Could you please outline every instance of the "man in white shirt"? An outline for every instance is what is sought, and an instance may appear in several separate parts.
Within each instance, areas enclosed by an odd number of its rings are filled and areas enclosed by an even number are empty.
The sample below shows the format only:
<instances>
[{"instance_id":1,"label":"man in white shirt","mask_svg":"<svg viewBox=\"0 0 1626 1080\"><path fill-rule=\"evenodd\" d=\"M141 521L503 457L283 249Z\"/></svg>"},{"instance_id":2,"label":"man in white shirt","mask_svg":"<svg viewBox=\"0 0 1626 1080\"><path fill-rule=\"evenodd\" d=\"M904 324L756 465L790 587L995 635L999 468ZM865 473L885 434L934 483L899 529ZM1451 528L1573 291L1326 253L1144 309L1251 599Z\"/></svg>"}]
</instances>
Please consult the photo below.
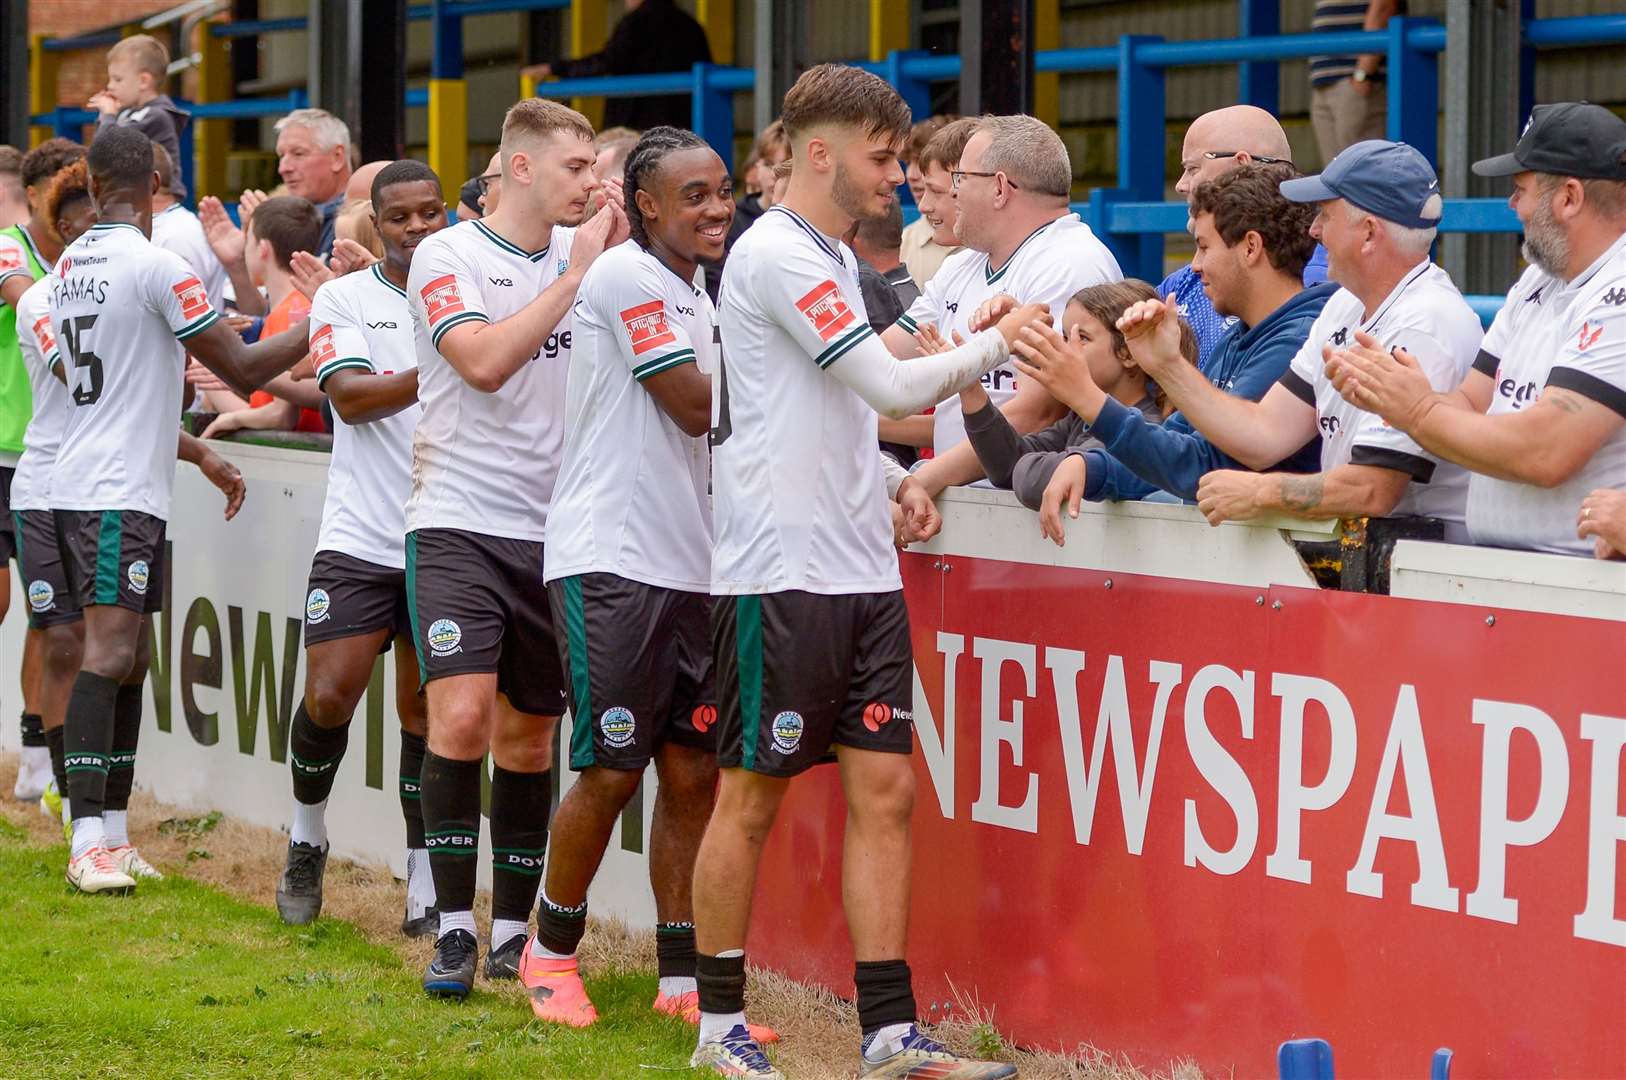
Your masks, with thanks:
<instances>
[{"instance_id":1,"label":"man in white shirt","mask_svg":"<svg viewBox=\"0 0 1626 1080\"><path fill-rule=\"evenodd\" d=\"M1067 302L1079 289L1123 278L1112 254L1070 208L1071 165L1064 143L1049 126L1031 116L996 116L979 119L952 174L956 232L965 248L947 259L906 314L882 335L884 343L900 359L919 355L914 331L933 323L945 339L966 338L982 326L975 318L981 305L999 295L1046 306L1058 327ZM932 495L949 485L972 482L985 474L966 438L961 403L957 396L938 403L932 417L934 460L919 469L921 482ZM1016 368L1008 362L981 379L992 403L1004 413L1020 435L1051 425L1066 410L1038 385L1020 391Z\"/></svg>"},{"instance_id":2,"label":"man in white shirt","mask_svg":"<svg viewBox=\"0 0 1626 1080\"><path fill-rule=\"evenodd\" d=\"M375 171L371 196L373 217L384 246L384 259L367 268L325 282L311 301L310 342L317 384L333 402L334 436L321 529L310 573L305 612L306 675L304 693L290 726L289 755L294 801L286 865L277 885L276 906L285 924L311 923L320 913L327 852L326 804L347 747L352 714L369 684L377 655L393 647L396 664L396 707L401 721L399 783L407 834L407 903L402 929L410 937L434 935L438 929L419 792L427 731L406 598L404 505L411 490L412 437L420 415L414 330L405 291L416 246L446 226L445 200L436 174L420 161L404 160Z\"/></svg>"},{"instance_id":3,"label":"man in white shirt","mask_svg":"<svg viewBox=\"0 0 1626 1080\"><path fill-rule=\"evenodd\" d=\"M611 205L577 228L600 185L595 175L592 126L576 111L544 99L526 99L509 109L502 128L502 202L488 217L451 226L422 242L414 255L407 290L415 328L422 415L413 441L413 487L405 512L408 604L429 711L429 738L420 788L426 837L440 918L437 947L422 984L431 996L466 997L474 980L477 943L473 915L484 756L492 754L493 917L487 977L517 976L543 863L552 790L551 761L554 730L564 707L564 685L543 578L544 542L563 441L565 388L571 350L571 310L581 278L601 252L626 235L617 186L610 183Z\"/></svg>"},{"instance_id":4,"label":"man in white shirt","mask_svg":"<svg viewBox=\"0 0 1626 1080\"><path fill-rule=\"evenodd\" d=\"M1327 367L1347 398L1381 416L1432 453L1470 469L1466 524L1472 542L1585 556L1594 550L1586 518L1608 492L1626 490L1626 123L1601 106L1582 102L1537 106L1513 152L1474 164L1478 175L1513 177L1512 205L1524 226L1526 258L1531 264L1512 289L1485 338L1472 370L1456 387L1440 387L1420 377L1416 357L1371 348L1375 341L1335 354Z\"/></svg>"},{"instance_id":5,"label":"man in white shirt","mask_svg":"<svg viewBox=\"0 0 1626 1080\"><path fill-rule=\"evenodd\" d=\"M711 579L718 706L719 797L696 862L694 896L701 1033L693 1063L732 1076L779 1077L744 1022L745 942L761 849L791 778L835 755L850 797L842 888L855 952L862 1074L897 1075L916 1068L947 1076L970 1066L919 1032L905 951L913 790L912 651L886 497L890 486L876 453L877 414L900 418L944 398L1003 362L1017 330L1044 317L1039 305L1028 305L950 352L900 363L877 339L865 316L854 255L838 239L859 219L887 214L902 176L895 155L908 130L908 108L887 84L860 69L825 63L804 73L784 99L782 118L792 145L793 168L785 200L771 209L735 244L726 267L719 318L724 351L713 389L714 545ZM929 501L907 477L897 488L907 511ZM1010 1076L1010 1067L985 1065L975 1076Z\"/></svg>"},{"instance_id":6,"label":"man in white shirt","mask_svg":"<svg viewBox=\"0 0 1626 1080\"><path fill-rule=\"evenodd\" d=\"M1364 332L1388 347L1405 347L1418 357L1433 386L1453 388L1470 366L1481 339L1480 323L1443 269L1428 260L1442 206L1434 171L1418 151L1405 145L1377 140L1357 144L1337 156L1322 175L1283 181L1280 193L1290 200L1320 204L1310 232L1329 252L1329 277L1343 287L1328 300L1289 369L1258 403L1226 394L1178 355L1176 300L1147 301L1130 308L1119 322L1134 357L1203 436L1251 469L1266 469L1320 435L1322 472L1307 475L1218 469L1203 476L1196 493L1199 506L1212 525L1273 512L1308 518L1414 515L1443 520L1447 537L1460 532L1467 477L1460 467L1444 462L1378 418L1345 402L1322 370L1324 357ZM1041 346L1018 344L1018 352L1038 360L1034 374L1066 402L1077 398L1068 364L1055 362L1053 347L1045 340Z\"/></svg>"},{"instance_id":7,"label":"man in white shirt","mask_svg":"<svg viewBox=\"0 0 1626 1080\"><path fill-rule=\"evenodd\" d=\"M694 133L661 126L643 134L627 157L625 199L630 239L606 252L585 275L575 304L562 466L554 494L544 574L568 684L573 723L569 764L579 775L554 815L535 937L519 973L538 1018L581 1028L598 1018L579 974L576 951L586 925L588 891L616 823L653 760L660 780L650 833L650 878L655 897L659 989L653 1009L698 1023L692 890L694 856L709 815L717 778L709 596L711 555L708 430L711 416L710 376L717 366L717 319L708 294L693 284L700 261L721 259L734 208L728 171L716 153Z\"/></svg>"},{"instance_id":8,"label":"man in white shirt","mask_svg":"<svg viewBox=\"0 0 1626 1080\"><path fill-rule=\"evenodd\" d=\"M154 198L153 241L156 246L175 253L191 266L203 282L211 307L223 311L225 286L228 277L226 269L215 254L196 215L179 202L170 190L173 174L173 166L165 149L154 143L155 166L161 181L160 193Z\"/></svg>"},{"instance_id":9,"label":"man in white shirt","mask_svg":"<svg viewBox=\"0 0 1626 1080\"><path fill-rule=\"evenodd\" d=\"M111 127L99 134L88 155L91 191L101 220L65 250L51 279L50 311L71 403L51 479L49 501L54 511L69 591L85 612L85 652L65 714L65 761L73 819L72 846L67 878L80 891L129 892L138 876L154 875L123 835L123 817L105 824L101 813L116 781L122 796L133 770L150 642L143 619L161 606L166 523L171 505L184 365L183 345L231 385L248 392L295 363L305 354L305 325L247 347L210 306L201 281L180 258L150 243L152 196L157 187L150 140L132 127Z\"/></svg>"}]
</instances>

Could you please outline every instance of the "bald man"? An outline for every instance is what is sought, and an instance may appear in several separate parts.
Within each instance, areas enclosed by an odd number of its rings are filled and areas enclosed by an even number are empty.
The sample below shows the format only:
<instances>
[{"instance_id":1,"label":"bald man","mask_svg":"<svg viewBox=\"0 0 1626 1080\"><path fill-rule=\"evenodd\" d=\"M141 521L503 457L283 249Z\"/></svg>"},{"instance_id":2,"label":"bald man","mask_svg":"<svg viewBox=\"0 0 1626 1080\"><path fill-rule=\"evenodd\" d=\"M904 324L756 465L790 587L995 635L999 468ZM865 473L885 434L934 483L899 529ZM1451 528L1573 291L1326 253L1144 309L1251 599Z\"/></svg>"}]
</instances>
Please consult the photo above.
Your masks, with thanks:
<instances>
[{"instance_id":1,"label":"bald man","mask_svg":"<svg viewBox=\"0 0 1626 1080\"><path fill-rule=\"evenodd\" d=\"M1182 146L1181 173L1175 189L1189 204L1198 185L1248 162L1292 164L1291 149L1281 125L1272 114L1255 106L1239 105L1207 112L1195 119L1189 127ZM1210 353L1232 321L1217 314L1202 286L1201 278L1188 264L1171 273L1158 287L1159 295L1166 299L1172 295L1198 338L1200 367L1206 366ZM1306 287L1327 280L1326 252L1319 244L1302 278ZM1192 224L1188 218L1187 229L1191 232Z\"/></svg>"},{"instance_id":2,"label":"bald man","mask_svg":"<svg viewBox=\"0 0 1626 1080\"><path fill-rule=\"evenodd\" d=\"M353 172L345 188L345 203L370 200L373 181L382 170L393 162L389 160L379 160L362 165Z\"/></svg>"}]
</instances>

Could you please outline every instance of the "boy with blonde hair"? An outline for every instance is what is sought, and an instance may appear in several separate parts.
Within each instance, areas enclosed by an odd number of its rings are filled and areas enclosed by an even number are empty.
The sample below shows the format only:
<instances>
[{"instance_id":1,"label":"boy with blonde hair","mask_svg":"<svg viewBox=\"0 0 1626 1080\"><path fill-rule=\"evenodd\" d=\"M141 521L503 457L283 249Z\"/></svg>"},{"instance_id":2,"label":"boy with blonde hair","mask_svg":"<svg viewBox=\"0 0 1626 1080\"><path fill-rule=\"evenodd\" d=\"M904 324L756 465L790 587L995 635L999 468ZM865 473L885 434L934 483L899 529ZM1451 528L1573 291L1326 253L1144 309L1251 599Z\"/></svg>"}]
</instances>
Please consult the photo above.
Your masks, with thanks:
<instances>
[{"instance_id":1,"label":"boy with blonde hair","mask_svg":"<svg viewBox=\"0 0 1626 1080\"><path fill-rule=\"evenodd\" d=\"M176 169L171 179L170 191L178 198L185 198L185 188L180 176L179 134L189 121L191 114L179 108L164 91L170 57L165 45L150 35L139 34L121 40L107 52L108 86L90 98L86 105L99 113L97 132L111 125L134 127L167 152Z\"/></svg>"}]
</instances>

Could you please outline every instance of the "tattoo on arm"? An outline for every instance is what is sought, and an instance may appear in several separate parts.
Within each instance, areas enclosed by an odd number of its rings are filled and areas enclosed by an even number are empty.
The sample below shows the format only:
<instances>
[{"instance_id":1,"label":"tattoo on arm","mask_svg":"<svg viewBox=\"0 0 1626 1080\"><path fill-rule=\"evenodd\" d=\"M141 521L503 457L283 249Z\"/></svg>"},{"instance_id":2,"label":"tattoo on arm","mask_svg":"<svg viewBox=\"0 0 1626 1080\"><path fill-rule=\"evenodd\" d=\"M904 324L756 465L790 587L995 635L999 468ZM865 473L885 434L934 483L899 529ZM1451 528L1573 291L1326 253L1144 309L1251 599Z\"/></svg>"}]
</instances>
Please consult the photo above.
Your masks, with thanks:
<instances>
[{"instance_id":1,"label":"tattoo on arm","mask_svg":"<svg viewBox=\"0 0 1626 1080\"><path fill-rule=\"evenodd\" d=\"M1289 511L1302 512L1313 510L1321 504L1324 488L1324 478L1322 474L1310 475L1286 475L1281 478L1280 485L1282 503Z\"/></svg>"},{"instance_id":2,"label":"tattoo on arm","mask_svg":"<svg viewBox=\"0 0 1626 1080\"><path fill-rule=\"evenodd\" d=\"M1540 400L1567 413L1573 414L1581 412L1584 407L1584 399L1566 389L1554 387L1549 389Z\"/></svg>"}]
</instances>

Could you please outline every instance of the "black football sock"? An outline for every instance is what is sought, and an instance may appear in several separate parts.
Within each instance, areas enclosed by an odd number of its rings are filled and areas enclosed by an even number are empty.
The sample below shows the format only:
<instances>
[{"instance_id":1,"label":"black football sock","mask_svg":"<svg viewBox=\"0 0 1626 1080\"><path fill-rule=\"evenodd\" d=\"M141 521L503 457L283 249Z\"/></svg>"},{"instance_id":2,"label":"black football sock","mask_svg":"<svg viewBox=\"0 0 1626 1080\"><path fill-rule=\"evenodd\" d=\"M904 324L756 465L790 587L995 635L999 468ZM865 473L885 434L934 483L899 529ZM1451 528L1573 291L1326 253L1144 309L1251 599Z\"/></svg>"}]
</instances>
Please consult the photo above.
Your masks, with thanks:
<instances>
[{"instance_id":1,"label":"black football sock","mask_svg":"<svg viewBox=\"0 0 1626 1080\"><path fill-rule=\"evenodd\" d=\"M551 800L551 770L533 773L514 772L493 764L490 799L490 823L493 853L492 915L494 927L498 921L525 924L536 901L543 871ZM495 928L492 942L501 945Z\"/></svg>"},{"instance_id":2,"label":"black football sock","mask_svg":"<svg viewBox=\"0 0 1626 1080\"><path fill-rule=\"evenodd\" d=\"M112 737L104 795L104 811L127 811L133 784L133 778L141 723L143 684L120 685L115 698Z\"/></svg>"},{"instance_id":3,"label":"black football sock","mask_svg":"<svg viewBox=\"0 0 1626 1080\"><path fill-rule=\"evenodd\" d=\"M421 796L421 783L426 751L426 737L402 730L400 737L399 783L401 807L406 828L406 847L412 851L425 848L424 831L424 819Z\"/></svg>"},{"instance_id":4,"label":"black football sock","mask_svg":"<svg viewBox=\"0 0 1626 1080\"><path fill-rule=\"evenodd\" d=\"M118 680L82 670L76 677L69 699L64 727L64 770L68 780L72 814L75 820L100 816L103 810L113 735L115 703L119 688Z\"/></svg>"},{"instance_id":5,"label":"black football sock","mask_svg":"<svg viewBox=\"0 0 1626 1080\"><path fill-rule=\"evenodd\" d=\"M293 781L293 791L296 802L306 805L314 805L325 802L330 794L348 743L350 722L334 728L321 728L311 718L302 700L297 707L290 727L289 740L289 758Z\"/></svg>"},{"instance_id":6,"label":"black football sock","mask_svg":"<svg viewBox=\"0 0 1626 1080\"><path fill-rule=\"evenodd\" d=\"M444 933L465 923L472 926L472 908L475 894L480 823L480 789L483 760L459 761L441 757L430 749L425 755L421 787L421 802L430 866ZM445 925L450 914L452 927Z\"/></svg>"}]
</instances>

